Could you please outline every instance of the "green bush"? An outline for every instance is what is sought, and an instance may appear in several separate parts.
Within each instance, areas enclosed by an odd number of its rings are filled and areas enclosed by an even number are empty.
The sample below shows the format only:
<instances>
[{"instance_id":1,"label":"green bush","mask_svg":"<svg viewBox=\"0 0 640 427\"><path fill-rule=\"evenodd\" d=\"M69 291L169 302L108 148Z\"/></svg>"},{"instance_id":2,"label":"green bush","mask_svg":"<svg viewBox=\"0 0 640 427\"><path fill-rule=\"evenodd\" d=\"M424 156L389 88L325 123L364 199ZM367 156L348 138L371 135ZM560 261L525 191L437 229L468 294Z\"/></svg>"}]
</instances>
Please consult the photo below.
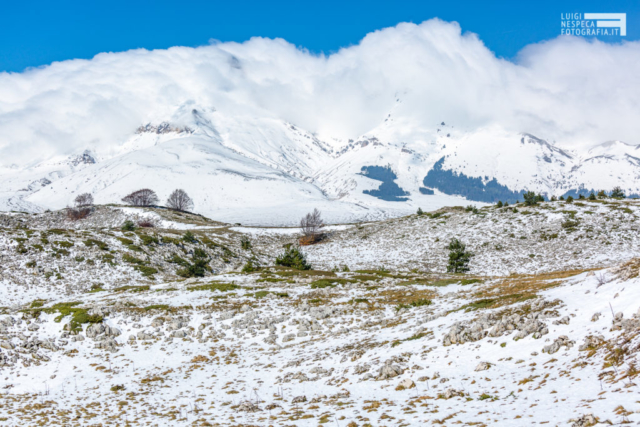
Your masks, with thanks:
<instances>
[{"instance_id":1,"label":"green bush","mask_svg":"<svg viewBox=\"0 0 640 427\"><path fill-rule=\"evenodd\" d=\"M418 208L417 212L417 216L418 214L419 216L424 214L423 210L420 208Z\"/></svg>"},{"instance_id":2,"label":"green bush","mask_svg":"<svg viewBox=\"0 0 640 427\"><path fill-rule=\"evenodd\" d=\"M122 257L123 261L134 264L143 265L146 263L145 261L125 253Z\"/></svg>"},{"instance_id":3,"label":"green bush","mask_svg":"<svg viewBox=\"0 0 640 427\"><path fill-rule=\"evenodd\" d=\"M89 239L84 241L85 246L90 247L96 246L101 250L105 250L105 251L109 249L107 244L104 242L97 240L93 239Z\"/></svg>"},{"instance_id":4,"label":"green bush","mask_svg":"<svg viewBox=\"0 0 640 427\"><path fill-rule=\"evenodd\" d=\"M620 198L622 199L626 197L623 190L618 186L616 186L613 190L611 194L611 197L614 198Z\"/></svg>"},{"instance_id":5,"label":"green bush","mask_svg":"<svg viewBox=\"0 0 640 427\"><path fill-rule=\"evenodd\" d=\"M536 205L538 201L538 197L536 195L533 191L526 191L523 196L525 205L530 206Z\"/></svg>"},{"instance_id":6,"label":"green bush","mask_svg":"<svg viewBox=\"0 0 640 427\"><path fill-rule=\"evenodd\" d=\"M130 220L126 220L122 226L121 229L124 231L133 231L137 228L136 227L133 221Z\"/></svg>"},{"instance_id":7,"label":"green bush","mask_svg":"<svg viewBox=\"0 0 640 427\"><path fill-rule=\"evenodd\" d=\"M574 199L572 196L568 196L566 200L566 203L573 203Z\"/></svg>"},{"instance_id":8,"label":"green bush","mask_svg":"<svg viewBox=\"0 0 640 427\"><path fill-rule=\"evenodd\" d=\"M258 266L254 264L253 260L248 260L244 266L243 265L242 273L252 273L258 270Z\"/></svg>"},{"instance_id":9,"label":"green bush","mask_svg":"<svg viewBox=\"0 0 640 427\"><path fill-rule=\"evenodd\" d=\"M458 240L458 239L452 238L448 246L449 251L449 262L447 268L447 272L459 273L463 273L469 271L468 265L473 254L466 250L466 245Z\"/></svg>"},{"instance_id":10,"label":"green bush","mask_svg":"<svg viewBox=\"0 0 640 427\"><path fill-rule=\"evenodd\" d=\"M249 250L253 247L249 238L245 236L244 235L241 239L241 248L244 250Z\"/></svg>"},{"instance_id":11,"label":"green bush","mask_svg":"<svg viewBox=\"0 0 640 427\"><path fill-rule=\"evenodd\" d=\"M497 206L499 208L503 207L503 205L502 201L498 201Z\"/></svg>"},{"instance_id":12,"label":"green bush","mask_svg":"<svg viewBox=\"0 0 640 427\"><path fill-rule=\"evenodd\" d=\"M182 261L186 263L185 268L177 270L176 274L182 277L188 278L189 277L203 277L210 268L208 265L209 258L206 252L200 248L196 248L192 256L192 263L188 263L188 262L178 257Z\"/></svg>"},{"instance_id":13,"label":"green bush","mask_svg":"<svg viewBox=\"0 0 640 427\"><path fill-rule=\"evenodd\" d=\"M197 239L196 239L194 234L190 231L189 230L183 235L182 240L188 243L190 243L194 244L198 243Z\"/></svg>"},{"instance_id":14,"label":"green bush","mask_svg":"<svg viewBox=\"0 0 640 427\"><path fill-rule=\"evenodd\" d=\"M140 272L143 276L148 277L150 277L159 271L157 269L152 267L141 265L135 265L134 268L135 269Z\"/></svg>"},{"instance_id":15,"label":"green bush","mask_svg":"<svg viewBox=\"0 0 640 427\"><path fill-rule=\"evenodd\" d=\"M276 265L288 267L300 270L309 270L313 267L306 261L306 256L301 252L299 248L291 247L284 252L284 253L277 257L275 263Z\"/></svg>"}]
</instances>

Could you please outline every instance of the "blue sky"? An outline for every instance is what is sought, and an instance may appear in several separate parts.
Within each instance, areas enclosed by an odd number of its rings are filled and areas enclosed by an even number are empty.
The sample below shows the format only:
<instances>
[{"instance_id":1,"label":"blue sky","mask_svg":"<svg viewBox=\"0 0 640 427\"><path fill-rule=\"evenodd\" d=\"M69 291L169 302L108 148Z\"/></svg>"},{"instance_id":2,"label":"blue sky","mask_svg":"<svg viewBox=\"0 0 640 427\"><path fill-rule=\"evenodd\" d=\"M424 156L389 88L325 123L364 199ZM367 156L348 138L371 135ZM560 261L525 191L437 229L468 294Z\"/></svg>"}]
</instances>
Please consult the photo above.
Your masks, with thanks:
<instances>
[{"instance_id":1,"label":"blue sky","mask_svg":"<svg viewBox=\"0 0 640 427\"><path fill-rule=\"evenodd\" d=\"M329 53L356 43L369 32L405 21L417 23L434 17L459 22L463 30L477 33L487 46L499 56L512 58L524 45L556 37L560 31L560 14L575 12L627 12L627 37L602 37L606 41L637 40L640 36L640 1L441 1L323 1L313 2L291 1L195 1L191 0L169 1L30 1L6 0L2 5L2 23L0 27L0 71L21 71L26 68L72 58L90 58L101 52L126 50L136 48L158 49L179 45L196 46L207 44L211 38L223 41L243 41L253 36L280 37L311 51Z\"/></svg>"}]
</instances>

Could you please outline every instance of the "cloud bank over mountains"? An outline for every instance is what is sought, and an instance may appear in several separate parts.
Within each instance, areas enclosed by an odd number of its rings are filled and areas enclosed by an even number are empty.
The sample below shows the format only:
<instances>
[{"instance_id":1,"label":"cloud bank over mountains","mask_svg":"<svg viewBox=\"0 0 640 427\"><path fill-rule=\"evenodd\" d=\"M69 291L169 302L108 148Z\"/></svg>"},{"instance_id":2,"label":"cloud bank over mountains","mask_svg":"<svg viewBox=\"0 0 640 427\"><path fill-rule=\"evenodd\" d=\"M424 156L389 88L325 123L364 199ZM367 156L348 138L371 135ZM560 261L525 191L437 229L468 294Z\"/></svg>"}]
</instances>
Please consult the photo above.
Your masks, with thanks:
<instances>
[{"instance_id":1,"label":"cloud bank over mountains","mask_svg":"<svg viewBox=\"0 0 640 427\"><path fill-rule=\"evenodd\" d=\"M640 116L640 42L609 44L594 40L565 36L525 47L514 61L497 58L474 33L463 33L459 25L434 19L418 25L406 23L370 33L359 43L329 55L314 55L281 39L254 38L244 43L215 43L197 48L181 47L150 51L141 49L124 52L99 54L90 60L70 60L18 73L0 73L0 166L31 164L58 155L67 155L89 148L108 158L141 124L168 119L182 105L189 104L228 115L280 119L315 133L321 139L334 144L359 136L380 125L388 115L400 95L404 103L397 126L429 129L444 121L468 131L495 125L511 132L527 132L569 148L586 147L608 140L622 140L632 144L640 144L637 121Z\"/></svg>"}]
</instances>

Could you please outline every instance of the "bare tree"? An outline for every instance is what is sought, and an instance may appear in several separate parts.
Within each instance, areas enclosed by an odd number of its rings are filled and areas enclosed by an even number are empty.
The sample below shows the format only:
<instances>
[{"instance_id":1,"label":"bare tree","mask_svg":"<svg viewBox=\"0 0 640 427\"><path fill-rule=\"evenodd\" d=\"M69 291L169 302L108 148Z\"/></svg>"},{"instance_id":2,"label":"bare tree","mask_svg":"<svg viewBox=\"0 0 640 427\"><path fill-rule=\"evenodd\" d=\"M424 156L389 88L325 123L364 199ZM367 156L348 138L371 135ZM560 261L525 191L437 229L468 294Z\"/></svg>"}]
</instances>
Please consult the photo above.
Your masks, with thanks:
<instances>
[{"instance_id":1,"label":"bare tree","mask_svg":"<svg viewBox=\"0 0 640 427\"><path fill-rule=\"evenodd\" d=\"M122 201L128 204L135 206L149 206L157 204L159 200L156 194L153 190L147 189L142 189L134 192L124 197Z\"/></svg>"},{"instance_id":2,"label":"bare tree","mask_svg":"<svg viewBox=\"0 0 640 427\"><path fill-rule=\"evenodd\" d=\"M316 208L312 213L308 213L306 216L301 219L300 224L300 228L303 234L303 238L301 239L301 243L306 244L311 244L316 242L321 239L322 234L321 230L324 226L320 211Z\"/></svg>"},{"instance_id":3,"label":"bare tree","mask_svg":"<svg viewBox=\"0 0 640 427\"><path fill-rule=\"evenodd\" d=\"M170 208L175 209L182 211L191 211L194 205L192 200L184 190L180 189L175 189L170 195L166 202L166 206Z\"/></svg>"},{"instance_id":4,"label":"bare tree","mask_svg":"<svg viewBox=\"0 0 640 427\"><path fill-rule=\"evenodd\" d=\"M83 193L81 194L80 194L76 197L74 202L76 207L83 207L92 206L94 202L94 200L92 194L88 193Z\"/></svg>"}]
</instances>

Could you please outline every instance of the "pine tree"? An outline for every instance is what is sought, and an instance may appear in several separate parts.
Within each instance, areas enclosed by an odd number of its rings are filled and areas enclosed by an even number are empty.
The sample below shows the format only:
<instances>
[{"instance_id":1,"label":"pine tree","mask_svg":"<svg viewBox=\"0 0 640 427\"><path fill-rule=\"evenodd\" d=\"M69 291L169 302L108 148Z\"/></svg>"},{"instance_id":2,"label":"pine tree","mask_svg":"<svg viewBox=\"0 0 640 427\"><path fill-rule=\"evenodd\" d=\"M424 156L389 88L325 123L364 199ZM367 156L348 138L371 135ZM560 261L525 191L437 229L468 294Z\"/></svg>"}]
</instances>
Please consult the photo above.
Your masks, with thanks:
<instances>
[{"instance_id":1,"label":"pine tree","mask_svg":"<svg viewBox=\"0 0 640 427\"><path fill-rule=\"evenodd\" d=\"M503 207L503 205L502 201L498 201L497 206L499 208Z\"/></svg>"},{"instance_id":2,"label":"pine tree","mask_svg":"<svg viewBox=\"0 0 640 427\"><path fill-rule=\"evenodd\" d=\"M419 215L419 216L424 214L424 213L420 207L419 207L417 211L417 215Z\"/></svg>"},{"instance_id":3,"label":"pine tree","mask_svg":"<svg viewBox=\"0 0 640 427\"><path fill-rule=\"evenodd\" d=\"M469 264L471 256L474 255L470 252L466 251L466 245L455 238L452 238L448 246L449 251L449 261L447 269L447 272L460 273L468 272L469 270L468 264Z\"/></svg>"},{"instance_id":4,"label":"pine tree","mask_svg":"<svg viewBox=\"0 0 640 427\"><path fill-rule=\"evenodd\" d=\"M596 196L592 191L588 198L588 200L592 201L596 200Z\"/></svg>"},{"instance_id":5,"label":"pine tree","mask_svg":"<svg viewBox=\"0 0 640 427\"><path fill-rule=\"evenodd\" d=\"M526 191L523 196L525 205L530 206L534 205L536 204L538 200L536 194L532 191Z\"/></svg>"},{"instance_id":6,"label":"pine tree","mask_svg":"<svg viewBox=\"0 0 640 427\"><path fill-rule=\"evenodd\" d=\"M276 258L275 264L300 270L310 270L311 266L306 260L306 256L301 252L299 248L293 247L289 247L285 252Z\"/></svg>"},{"instance_id":7,"label":"pine tree","mask_svg":"<svg viewBox=\"0 0 640 427\"><path fill-rule=\"evenodd\" d=\"M623 190L618 186L616 186L613 190L611 194L611 197L614 198L624 198L626 197Z\"/></svg>"}]
</instances>

